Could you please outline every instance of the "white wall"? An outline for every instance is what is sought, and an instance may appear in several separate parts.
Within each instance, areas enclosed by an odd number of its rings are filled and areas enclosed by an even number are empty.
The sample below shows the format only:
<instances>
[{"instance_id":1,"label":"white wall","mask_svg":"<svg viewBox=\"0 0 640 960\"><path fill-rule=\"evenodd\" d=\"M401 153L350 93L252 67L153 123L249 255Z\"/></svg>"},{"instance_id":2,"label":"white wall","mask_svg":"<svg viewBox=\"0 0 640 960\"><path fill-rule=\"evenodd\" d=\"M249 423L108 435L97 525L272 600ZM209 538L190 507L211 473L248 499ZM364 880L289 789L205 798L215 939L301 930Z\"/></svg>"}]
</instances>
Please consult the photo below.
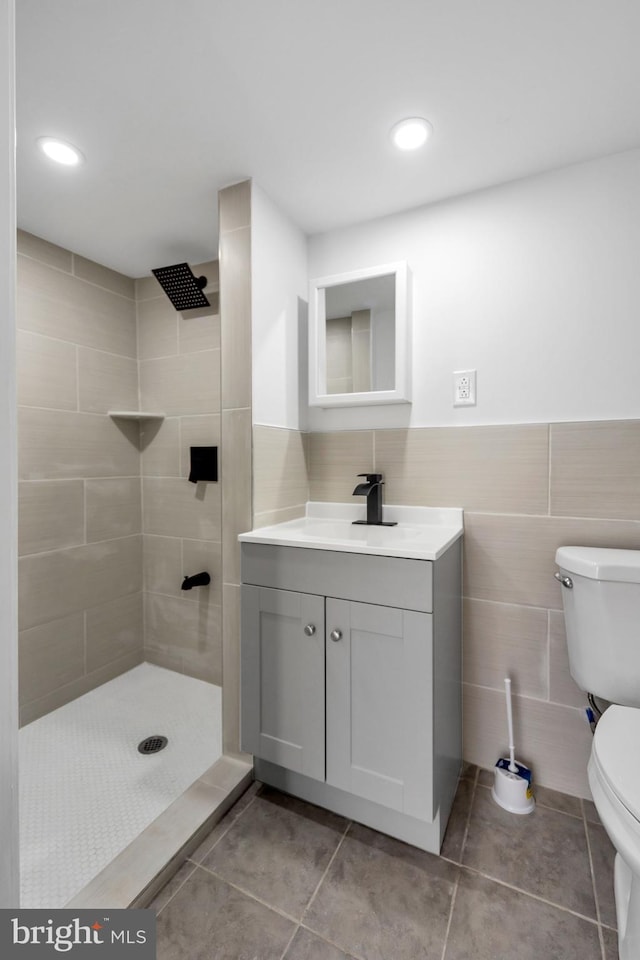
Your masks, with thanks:
<instances>
[{"instance_id":1,"label":"white wall","mask_svg":"<svg viewBox=\"0 0 640 960\"><path fill-rule=\"evenodd\" d=\"M15 193L14 48L14 0L0 0L0 448L3 453L0 474L0 852L0 908L19 906L18 863L18 835L17 746L18 726L17 703L17 544L16 526L17 498L16 418L15 413Z\"/></svg>"},{"instance_id":2,"label":"white wall","mask_svg":"<svg viewBox=\"0 0 640 960\"><path fill-rule=\"evenodd\" d=\"M309 428L316 430L409 425L416 426L640 418L640 392L638 385L640 282L640 149L507 184L442 203L312 237L309 242L309 276L316 277L397 260L408 260L412 274L413 302L413 405L309 412ZM452 407L452 371L477 368L477 407Z\"/></svg>"},{"instance_id":3,"label":"white wall","mask_svg":"<svg viewBox=\"0 0 640 960\"><path fill-rule=\"evenodd\" d=\"M303 427L306 410L306 342L298 334L302 324L306 329L306 304L308 293L306 236L273 203L260 187L252 182L251 234L252 238L252 335L253 375L252 415L254 423L298 429ZM299 362L303 351L303 362Z\"/></svg>"}]
</instances>

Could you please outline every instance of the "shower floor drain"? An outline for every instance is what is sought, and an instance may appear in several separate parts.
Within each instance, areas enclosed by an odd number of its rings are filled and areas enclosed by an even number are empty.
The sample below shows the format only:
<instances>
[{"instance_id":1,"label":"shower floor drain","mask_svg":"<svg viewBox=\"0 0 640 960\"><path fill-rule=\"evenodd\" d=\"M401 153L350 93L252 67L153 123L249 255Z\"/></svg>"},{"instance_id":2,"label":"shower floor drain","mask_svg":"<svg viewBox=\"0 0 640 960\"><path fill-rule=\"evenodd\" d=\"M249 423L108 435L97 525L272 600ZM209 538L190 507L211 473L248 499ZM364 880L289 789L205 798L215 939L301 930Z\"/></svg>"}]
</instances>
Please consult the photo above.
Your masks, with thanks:
<instances>
[{"instance_id":1,"label":"shower floor drain","mask_svg":"<svg viewBox=\"0 0 640 960\"><path fill-rule=\"evenodd\" d=\"M164 736L154 735L144 739L138 746L138 751L145 755L159 752L161 750L167 745L168 739Z\"/></svg>"}]
</instances>

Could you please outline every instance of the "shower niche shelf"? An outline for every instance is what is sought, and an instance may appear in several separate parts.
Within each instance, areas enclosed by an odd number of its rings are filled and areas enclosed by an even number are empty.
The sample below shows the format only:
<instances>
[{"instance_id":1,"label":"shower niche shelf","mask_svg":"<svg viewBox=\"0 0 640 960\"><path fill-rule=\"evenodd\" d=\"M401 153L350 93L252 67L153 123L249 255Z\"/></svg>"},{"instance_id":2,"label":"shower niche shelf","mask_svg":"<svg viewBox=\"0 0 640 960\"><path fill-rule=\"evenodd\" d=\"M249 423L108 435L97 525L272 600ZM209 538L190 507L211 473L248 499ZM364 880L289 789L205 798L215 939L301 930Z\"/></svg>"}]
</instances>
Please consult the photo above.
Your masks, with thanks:
<instances>
[{"instance_id":1,"label":"shower niche shelf","mask_svg":"<svg viewBox=\"0 0 640 960\"><path fill-rule=\"evenodd\" d=\"M138 421L147 420L164 420L166 415L162 412L152 411L137 411L115 410L108 411L108 415L113 418L127 420L134 420Z\"/></svg>"}]
</instances>

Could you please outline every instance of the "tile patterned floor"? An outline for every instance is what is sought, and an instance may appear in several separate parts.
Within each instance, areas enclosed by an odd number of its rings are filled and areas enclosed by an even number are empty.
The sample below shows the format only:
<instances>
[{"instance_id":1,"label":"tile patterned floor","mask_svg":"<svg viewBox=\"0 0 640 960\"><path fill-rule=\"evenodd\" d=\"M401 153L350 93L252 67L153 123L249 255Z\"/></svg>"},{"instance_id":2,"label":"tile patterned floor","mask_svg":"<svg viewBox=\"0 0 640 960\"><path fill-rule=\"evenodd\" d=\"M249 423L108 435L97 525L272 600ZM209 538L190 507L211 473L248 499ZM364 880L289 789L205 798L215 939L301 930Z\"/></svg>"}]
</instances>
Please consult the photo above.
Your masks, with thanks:
<instances>
[{"instance_id":1,"label":"tile patterned floor","mask_svg":"<svg viewBox=\"0 0 640 960\"><path fill-rule=\"evenodd\" d=\"M617 960L613 889L613 850L592 804L539 787L535 813L521 818L507 813L491 801L492 772L468 766L461 779L440 858L266 787L254 783L151 904L158 913L158 960L414 960Z\"/></svg>"}]
</instances>

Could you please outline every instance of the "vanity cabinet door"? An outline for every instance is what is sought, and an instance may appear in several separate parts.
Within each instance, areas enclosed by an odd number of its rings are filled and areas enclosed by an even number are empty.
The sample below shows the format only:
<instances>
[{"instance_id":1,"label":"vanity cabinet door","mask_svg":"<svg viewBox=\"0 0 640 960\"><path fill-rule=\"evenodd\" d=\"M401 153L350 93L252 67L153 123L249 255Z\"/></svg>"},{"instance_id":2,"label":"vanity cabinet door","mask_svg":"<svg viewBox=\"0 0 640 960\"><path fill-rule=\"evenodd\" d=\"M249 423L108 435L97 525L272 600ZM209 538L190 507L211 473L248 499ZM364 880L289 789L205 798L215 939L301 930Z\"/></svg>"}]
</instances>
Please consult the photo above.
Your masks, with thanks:
<instances>
[{"instance_id":1,"label":"vanity cabinet door","mask_svg":"<svg viewBox=\"0 0 640 960\"><path fill-rule=\"evenodd\" d=\"M327 599L326 612L327 783L363 798L422 819L431 820L433 815L433 728L432 615L369 604Z\"/></svg>"},{"instance_id":2,"label":"vanity cabinet door","mask_svg":"<svg viewBox=\"0 0 640 960\"><path fill-rule=\"evenodd\" d=\"M315 779L325 780L325 699L324 598L296 592L244 585L242 589L242 636L241 741L242 749L266 760Z\"/></svg>"}]
</instances>

